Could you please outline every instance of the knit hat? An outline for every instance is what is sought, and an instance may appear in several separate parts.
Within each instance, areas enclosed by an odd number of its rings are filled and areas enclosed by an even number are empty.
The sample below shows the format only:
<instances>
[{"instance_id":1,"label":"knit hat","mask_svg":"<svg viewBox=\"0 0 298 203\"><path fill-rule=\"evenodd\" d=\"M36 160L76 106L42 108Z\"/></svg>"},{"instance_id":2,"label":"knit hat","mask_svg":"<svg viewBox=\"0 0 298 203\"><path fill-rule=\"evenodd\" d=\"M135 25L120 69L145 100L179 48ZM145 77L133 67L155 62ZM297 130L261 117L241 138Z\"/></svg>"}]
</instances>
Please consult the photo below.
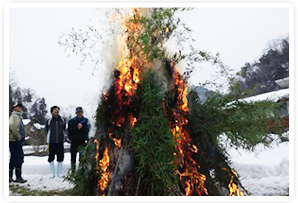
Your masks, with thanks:
<instances>
[{"instance_id":1,"label":"knit hat","mask_svg":"<svg viewBox=\"0 0 298 203\"><path fill-rule=\"evenodd\" d=\"M77 107L76 109L76 113L80 112L84 112L83 111L82 107Z\"/></svg>"}]
</instances>

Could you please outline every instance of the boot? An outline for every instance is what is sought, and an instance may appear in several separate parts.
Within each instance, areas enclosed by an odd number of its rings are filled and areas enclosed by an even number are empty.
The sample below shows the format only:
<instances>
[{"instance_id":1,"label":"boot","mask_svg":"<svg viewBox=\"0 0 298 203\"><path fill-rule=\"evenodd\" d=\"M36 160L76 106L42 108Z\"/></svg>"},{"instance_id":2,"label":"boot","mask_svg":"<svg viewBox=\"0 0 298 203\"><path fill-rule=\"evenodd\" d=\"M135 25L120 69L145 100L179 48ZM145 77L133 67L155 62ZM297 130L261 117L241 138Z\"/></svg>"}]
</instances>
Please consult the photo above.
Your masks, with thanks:
<instances>
[{"instance_id":1,"label":"boot","mask_svg":"<svg viewBox=\"0 0 298 203\"><path fill-rule=\"evenodd\" d=\"M54 161L50 162L51 178L53 178L51 179L55 178L55 170L53 169L55 169L54 165Z\"/></svg>"},{"instance_id":2,"label":"boot","mask_svg":"<svg viewBox=\"0 0 298 203\"><path fill-rule=\"evenodd\" d=\"M16 167L15 170L16 170L15 174L16 172L16 177L17 177L15 181L15 182L20 183L24 183L28 181L26 180L24 180L21 175L22 174L22 170L21 167Z\"/></svg>"},{"instance_id":3,"label":"boot","mask_svg":"<svg viewBox=\"0 0 298 203\"><path fill-rule=\"evenodd\" d=\"M9 183L14 182L13 178L12 180L13 174L13 168L10 168L9 171Z\"/></svg>"},{"instance_id":4,"label":"boot","mask_svg":"<svg viewBox=\"0 0 298 203\"><path fill-rule=\"evenodd\" d=\"M62 166L63 162L58 162L58 166L57 175L59 178L62 178Z\"/></svg>"},{"instance_id":5,"label":"boot","mask_svg":"<svg viewBox=\"0 0 298 203\"><path fill-rule=\"evenodd\" d=\"M71 169L72 173L75 173L76 168L76 164L75 163L71 163Z\"/></svg>"}]
</instances>

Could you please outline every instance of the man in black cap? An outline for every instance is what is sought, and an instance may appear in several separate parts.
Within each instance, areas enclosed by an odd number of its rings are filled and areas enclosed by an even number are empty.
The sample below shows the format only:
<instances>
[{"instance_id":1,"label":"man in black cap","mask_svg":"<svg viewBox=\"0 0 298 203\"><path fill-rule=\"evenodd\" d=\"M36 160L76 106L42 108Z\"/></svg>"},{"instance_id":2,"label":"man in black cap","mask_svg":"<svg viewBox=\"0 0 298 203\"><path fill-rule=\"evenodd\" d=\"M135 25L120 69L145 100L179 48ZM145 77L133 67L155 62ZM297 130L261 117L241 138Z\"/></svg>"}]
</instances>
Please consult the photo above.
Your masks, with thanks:
<instances>
[{"instance_id":1,"label":"man in black cap","mask_svg":"<svg viewBox=\"0 0 298 203\"><path fill-rule=\"evenodd\" d=\"M22 175L22 165L24 162L24 153L22 148L24 140L25 140L25 134L24 125L22 119L22 103L18 103L14 105L13 104L12 109L11 108L12 113L9 120L9 144L10 152L9 175L9 182L13 181L12 176L13 178L13 169L15 169L15 172L16 178L15 182L22 183L28 182L26 181L28 180L24 180L21 175Z\"/></svg>"},{"instance_id":2,"label":"man in black cap","mask_svg":"<svg viewBox=\"0 0 298 203\"><path fill-rule=\"evenodd\" d=\"M77 152L81 149L86 146L86 144L88 141L88 135L91 126L88 119L83 116L83 111L82 107L77 107L76 110L76 117L72 119L68 122L68 135L71 142L71 169L73 174L75 172L76 164L76 158ZM82 154L83 153L79 153L79 158L81 161Z\"/></svg>"}]
</instances>

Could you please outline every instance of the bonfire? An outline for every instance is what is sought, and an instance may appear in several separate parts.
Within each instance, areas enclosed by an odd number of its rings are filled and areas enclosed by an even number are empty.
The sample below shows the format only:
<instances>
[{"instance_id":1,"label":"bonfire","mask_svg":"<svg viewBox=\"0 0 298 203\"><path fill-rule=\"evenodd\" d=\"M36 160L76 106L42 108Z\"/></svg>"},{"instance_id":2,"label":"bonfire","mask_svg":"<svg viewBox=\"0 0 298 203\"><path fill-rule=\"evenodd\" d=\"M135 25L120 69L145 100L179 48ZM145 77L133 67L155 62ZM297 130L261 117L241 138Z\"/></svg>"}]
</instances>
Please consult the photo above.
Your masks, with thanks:
<instances>
[{"instance_id":1,"label":"bonfire","mask_svg":"<svg viewBox=\"0 0 298 203\"><path fill-rule=\"evenodd\" d=\"M97 173L100 174L97 181L96 194L104 196L107 195L156 195L153 189L147 190L151 192L135 192L131 194L131 190L128 187L136 188L136 190L141 191L139 188L142 180L132 174L133 168L133 154L130 153L129 147L131 139L131 131L138 122L138 117L140 109L140 104L139 99L136 95L137 90L140 85L143 73L156 70L157 61L150 61L148 51L144 50L145 45L136 40L144 29L141 23L142 17L151 14L147 9L130 9L128 13L124 16L119 13L113 16L112 19L121 22L122 32L117 37L118 42L121 53L121 59L114 71L114 81L110 89L103 94L100 108L104 108L100 113L104 114L104 124L101 128L97 130L97 135L93 142L96 146L96 153L94 157L96 166ZM196 135L190 135L188 124L188 116L189 108L187 95L188 91L187 81L179 72L175 65L175 59L166 58L165 63L161 63L162 68L167 69L171 76L166 82L170 84L166 91L171 92L173 96L166 102L171 102L171 107L165 107L164 102L159 104L162 108L164 114L168 120L168 125L171 130L173 142L175 145L175 150L172 154L174 160L173 165L173 171L176 175L178 187L172 194L176 194L189 196L192 195L208 195L208 190L206 186L206 176L200 172L201 164L194 159L194 154L200 154L200 148L193 143L191 137ZM228 187L231 195L244 195L239 190L237 184L233 178L236 174L233 170L229 173L230 181ZM132 187L129 183L133 183L127 179L132 179L136 180L137 186ZM164 33L169 32L169 27L165 27ZM135 40L136 43L131 46L131 40ZM150 188L155 186L146 185Z\"/></svg>"},{"instance_id":2,"label":"bonfire","mask_svg":"<svg viewBox=\"0 0 298 203\"><path fill-rule=\"evenodd\" d=\"M233 129L236 125L227 123L227 127L222 128L214 132L201 127L207 125L211 128L214 119L205 121L201 112L205 109L212 113L230 116L234 120L233 114L240 105L251 108L256 119L244 118L240 121L242 126L249 125L253 122L265 123L261 133L256 133L261 143L267 131L265 114L271 111L266 103L256 106L240 103L232 104L237 108L225 106L229 101L224 99L215 101L219 103L218 107L203 106L199 101L198 94L189 87L187 81L188 77L179 66L179 61L186 58L179 52L173 55L165 51L164 43L174 32L180 22L174 20L173 15L179 9L132 8L127 12L117 12L110 16L110 20L119 23L120 29L116 37L121 57L120 61L113 68L111 85L102 95L96 114L96 134L88 144L84 152L84 156L76 173L69 175L69 179L75 183L75 189L82 195L97 195L101 196L114 195L173 195L196 196L219 195L241 196L249 194L241 184L237 172L231 167L225 150L220 147L216 137L225 132L230 132L231 136L235 135L235 143L240 143L244 146L251 147L246 138L241 137L238 129ZM195 52L206 60L215 59L203 52ZM260 131L261 128L251 129ZM241 126L241 130L246 128Z\"/></svg>"}]
</instances>

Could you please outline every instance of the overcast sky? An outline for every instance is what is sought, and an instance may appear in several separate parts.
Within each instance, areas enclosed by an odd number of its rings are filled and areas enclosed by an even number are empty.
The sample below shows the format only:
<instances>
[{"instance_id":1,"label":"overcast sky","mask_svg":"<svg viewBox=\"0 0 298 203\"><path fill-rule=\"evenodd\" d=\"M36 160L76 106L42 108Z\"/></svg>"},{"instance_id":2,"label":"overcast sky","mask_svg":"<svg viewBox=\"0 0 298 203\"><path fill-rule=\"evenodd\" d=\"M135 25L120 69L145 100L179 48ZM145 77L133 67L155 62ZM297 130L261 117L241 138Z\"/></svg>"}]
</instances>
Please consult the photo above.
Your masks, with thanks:
<instances>
[{"instance_id":1,"label":"overcast sky","mask_svg":"<svg viewBox=\"0 0 298 203\"><path fill-rule=\"evenodd\" d=\"M9 57L10 67L15 71L17 80L20 87L33 89L39 97L44 97L49 108L54 105L65 107L72 105L75 106L82 106L89 117L94 114L99 94L104 84L104 71L99 67L94 76L91 76L92 67L87 65L83 67L79 64L80 60L76 56L67 57L68 53L64 52L57 42L61 33L69 31L73 26L75 29L84 28L88 25L98 23L98 19L103 17L102 13L99 9L75 8L36 8L32 9L28 8L11 8L9 16ZM182 21L186 23L193 31L193 36L196 40L195 45L199 49L207 51L215 54L220 53L222 61L233 69L237 71L247 62L252 62L260 57L268 42L273 39L283 36L288 35L289 29L289 16L288 9L284 8L198 8L179 15ZM214 70L207 66L194 73L190 80L194 85L203 82L207 79L213 79L210 75L214 75Z\"/></svg>"}]
</instances>

